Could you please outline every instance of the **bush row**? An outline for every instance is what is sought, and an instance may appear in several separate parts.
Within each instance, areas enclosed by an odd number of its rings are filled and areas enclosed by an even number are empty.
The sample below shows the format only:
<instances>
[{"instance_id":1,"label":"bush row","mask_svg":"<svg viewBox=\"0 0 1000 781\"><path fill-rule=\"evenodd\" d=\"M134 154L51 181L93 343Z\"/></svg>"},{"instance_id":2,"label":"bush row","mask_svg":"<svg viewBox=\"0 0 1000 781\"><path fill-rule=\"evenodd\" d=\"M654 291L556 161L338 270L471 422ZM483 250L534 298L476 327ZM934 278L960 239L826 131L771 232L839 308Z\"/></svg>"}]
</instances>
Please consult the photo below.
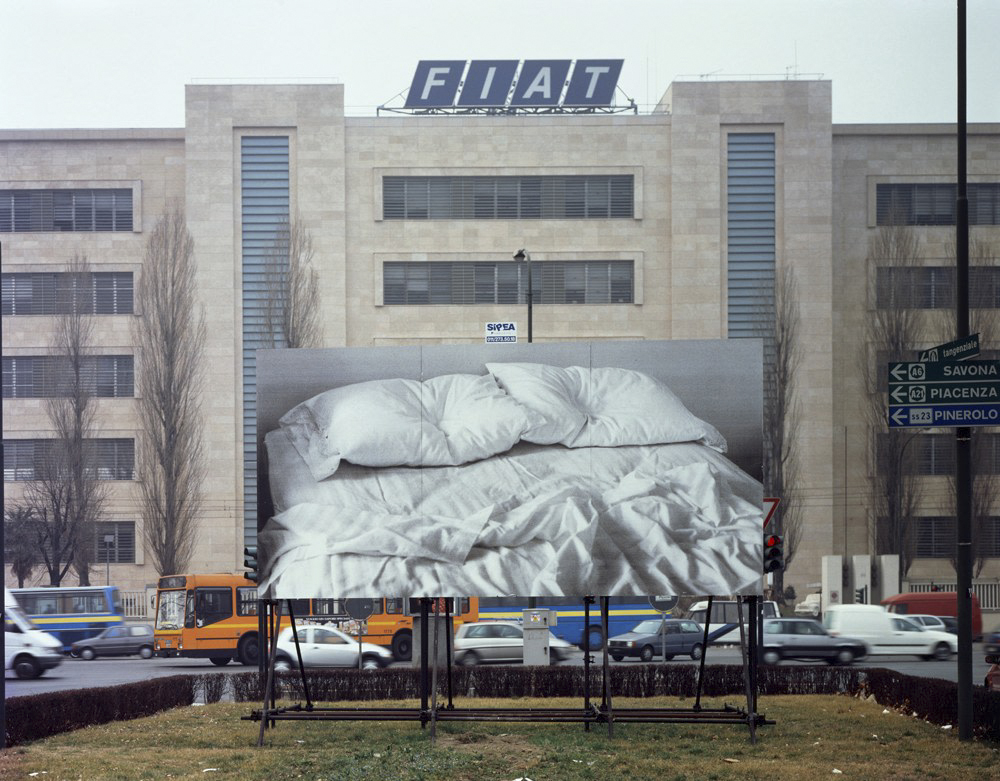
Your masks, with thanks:
<instances>
[{"instance_id":1,"label":"bush row","mask_svg":"<svg viewBox=\"0 0 1000 781\"><path fill-rule=\"evenodd\" d=\"M158 678L134 684L49 693L9 699L6 704L7 746L11 746L90 725L147 716L176 706L193 704L197 697L207 703L217 702L228 694L235 702L260 703L264 696L257 672L219 673ZM886 669L822 666L762 667L758 677L760 695L807 694L844 694L872 698L880 704L940 725L954 724L957 711L957 685L951 682L910 676ZM585 688L583 667L480 666L455 668L452 673L452 693L457 697L517 698L582 697ZM312 702L406 700L419 698L419 671L411 668L393 668L374 672L349 669L307 671L306 680ZM697 668L690 665L635 664L610 666L608 684L614 697L695 696L697 692ZM975 731L978 737L1000 742L1000 694L975 687L973 697ZM736 696L736 705L745 695L743 672L739 665L714 665L706 668L702 693L708 697ZM301 675L288 672L277 677L277 695L280 699L305 700ZM602 670L596 666L590 673L590 696L599 699L603 685ZM439 701L448 695L445 675L438 674Z\"/></svg>"},{"instance_id":2,"label":"bush row","mask_svg":"<svg viewBox=\"0 0 1000 781\"><path fill-rule=\"evenodd\" d=\"M190 675L177 675L128 684L46 693L8 699L5 704L6 746L17 745L88 726L147 716L179 706L189 705L194 702L198 676Z\"/></svg>"}]
</instances>

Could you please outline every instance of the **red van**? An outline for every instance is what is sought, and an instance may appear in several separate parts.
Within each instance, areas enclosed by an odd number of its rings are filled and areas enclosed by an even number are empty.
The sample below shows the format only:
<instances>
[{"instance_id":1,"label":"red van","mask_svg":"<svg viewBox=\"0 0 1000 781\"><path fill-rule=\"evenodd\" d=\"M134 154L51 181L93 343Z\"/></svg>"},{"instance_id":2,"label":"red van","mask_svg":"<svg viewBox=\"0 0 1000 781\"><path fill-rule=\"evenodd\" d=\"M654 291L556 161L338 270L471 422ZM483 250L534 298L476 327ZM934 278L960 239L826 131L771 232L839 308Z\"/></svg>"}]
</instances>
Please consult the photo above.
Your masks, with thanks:
<instances>
[{"instance_id":1,"label":"red van","mask_svg":"<svg viewBox=\"0 0 1000 781\"><path fill-rule=\"evenodd\" d=\"M925 614L937 616L948 616L957 617L957 592L935 591L937 592L912 592L897 594L882 600L881 604L886 607L887 611L902 615L911 614ZM973 641L982 640L982 616L978 598L973 594L971 599L972 605L972 631Z\"/></svg>"}]
</instances>

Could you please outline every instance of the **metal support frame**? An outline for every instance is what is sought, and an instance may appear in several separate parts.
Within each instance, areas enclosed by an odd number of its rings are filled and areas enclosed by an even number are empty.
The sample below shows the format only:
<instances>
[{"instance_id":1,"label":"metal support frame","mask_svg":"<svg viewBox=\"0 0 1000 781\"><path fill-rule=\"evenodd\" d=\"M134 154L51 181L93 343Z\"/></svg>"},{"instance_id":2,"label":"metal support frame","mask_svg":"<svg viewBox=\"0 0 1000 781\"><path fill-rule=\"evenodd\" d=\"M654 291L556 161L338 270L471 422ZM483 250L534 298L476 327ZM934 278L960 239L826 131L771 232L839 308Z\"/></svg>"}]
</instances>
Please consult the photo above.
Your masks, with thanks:
<instances>
[{"instance_id":1,"label":"metal support frame","mask_svg":"<svg viewBox=\"0 0 1000 781\"><path fill-rule=\"evenodd\" d=\"M261 722L257 746L263 746L265 730L277 721L419 721L422 729L430 722L432 742L436 723L444 721L469 721L581 723L588 732L592 724L607 724L609 737L613 736L614 723L699 723L747 725L752 743L756 743L756 727L775 723L757 712L757 672L761 600L755 596L740 598L740 631L746 707L742 708L726 704L721 708L706 708L701 705L709 620L711 616L712 597L708 598L704 646L699 667L696 702L692 708L614 708L610 674L608 639L610 597L600 597L601 623L603 637L601 705L595 708L590 699L590 606L596 598L584 597L584 708L482 708L454 707L452 695L452 657L450 640L446 640L448 704L442 707L437 704L437 680L435 675L433 697L430 691L429 620L432 598L420 598L421 636L420 685L420 707L414 708L316 707L311 700L298 646L298 636L290 602L288 606L307 703L277 709L275 694L275 665L280 603L269 600L261 603L261 623L271 642L260 646L268 649L262 709L242 718ZM745 623L742 607L748 605L749 621Z\"/></svg>"}]
</instances>

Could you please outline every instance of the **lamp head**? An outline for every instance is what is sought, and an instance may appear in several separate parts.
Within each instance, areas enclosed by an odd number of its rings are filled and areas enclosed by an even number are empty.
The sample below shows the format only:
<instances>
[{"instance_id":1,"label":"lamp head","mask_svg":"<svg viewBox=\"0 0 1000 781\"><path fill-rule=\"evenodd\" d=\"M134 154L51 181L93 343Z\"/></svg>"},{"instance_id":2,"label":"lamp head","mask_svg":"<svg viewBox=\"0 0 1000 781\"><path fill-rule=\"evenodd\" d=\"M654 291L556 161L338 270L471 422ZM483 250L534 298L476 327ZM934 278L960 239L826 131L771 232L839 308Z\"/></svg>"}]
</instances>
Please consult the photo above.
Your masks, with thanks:
<instances>
[{"instance_id":1,"label":"lamp head","mask_svg":"<svg viewBox=\"0 0 1000 781\"><path fill-rule=\"evenodd\" d=\"M513 259L518 262L524 262L527 256L525 250L522 248L517 251L513 256Z\"/></svg>"}]
</instances>

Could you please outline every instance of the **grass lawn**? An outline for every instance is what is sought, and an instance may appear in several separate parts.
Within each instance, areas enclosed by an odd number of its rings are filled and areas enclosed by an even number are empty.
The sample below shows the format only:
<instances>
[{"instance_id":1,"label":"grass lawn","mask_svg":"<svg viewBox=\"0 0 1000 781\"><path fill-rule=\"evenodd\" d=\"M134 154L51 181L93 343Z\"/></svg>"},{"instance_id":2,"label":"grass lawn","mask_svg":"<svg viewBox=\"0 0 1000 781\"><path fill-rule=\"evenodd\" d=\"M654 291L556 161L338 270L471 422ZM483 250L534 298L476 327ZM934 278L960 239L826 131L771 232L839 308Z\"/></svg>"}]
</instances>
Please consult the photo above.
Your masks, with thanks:
<instances>
[{"instance_id":1,"label":"grass lawn","mask_svg":"<svg viewBox=\"0 0 1000 781\"><path fill-rule=\"evenodd\" d=\"M614 737L608 739L606 726L559 725L480 722L438 724L435 744L417 722L280 722L266 733L266 746L255 747L260 724L239 719L257 706L227 703L177 709L158 716L90 728L0 752L0 779L103 781L149 779L231 779L357 781L471 781L556 780L699 781L753 779L939 779L949 781L1000 779L1000 745L980 742L960 743L954 731L885 709L877 703L844 696L797 696L762 697L761 710L778 724L759 728L757 745L750 745L747 728L725 725L615 724ZM491 707L579 707L580 700L462 700L455 703ZM629 700L618 698L615 706L688 707L692 702L668 698ZM703 701L706 706L721 706L722 699ZM412 707L413 703L378 703Z\"/></svg>"}]
</instances>

